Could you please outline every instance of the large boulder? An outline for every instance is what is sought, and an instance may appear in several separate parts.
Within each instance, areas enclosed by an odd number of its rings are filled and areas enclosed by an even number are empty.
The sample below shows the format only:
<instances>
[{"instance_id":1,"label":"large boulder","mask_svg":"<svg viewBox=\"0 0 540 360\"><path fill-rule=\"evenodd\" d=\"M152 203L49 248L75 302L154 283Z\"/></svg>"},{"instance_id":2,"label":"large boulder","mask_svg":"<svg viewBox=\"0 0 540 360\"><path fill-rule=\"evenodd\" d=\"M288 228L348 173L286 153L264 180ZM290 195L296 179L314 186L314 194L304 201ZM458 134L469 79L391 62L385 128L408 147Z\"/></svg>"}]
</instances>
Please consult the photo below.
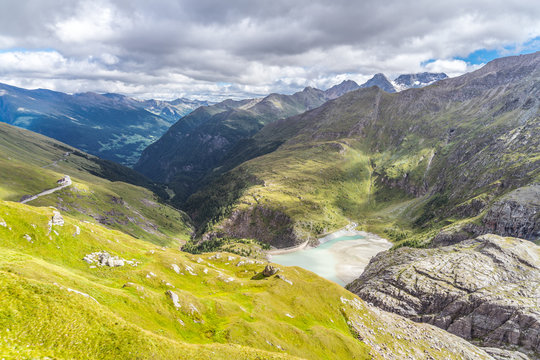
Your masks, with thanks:
<instances>
[{"instance_id":1,"label":"large boulder","mask_svg":"<svg viewBox=\"0 0 540 360\"><path fill-rule=\"evenodd\" d=\"M468 340L475 340L485 346L508 347L516 346L527 351L540 352L540 247L529 241L492 235L485 235L463 241L455 245L428 249L402 248L381 253L371 260L365 271L358 279L347 285L348 289L367 301L385 310L396 313L416 321L430 323Z\"/></svg>"}]
</instances>

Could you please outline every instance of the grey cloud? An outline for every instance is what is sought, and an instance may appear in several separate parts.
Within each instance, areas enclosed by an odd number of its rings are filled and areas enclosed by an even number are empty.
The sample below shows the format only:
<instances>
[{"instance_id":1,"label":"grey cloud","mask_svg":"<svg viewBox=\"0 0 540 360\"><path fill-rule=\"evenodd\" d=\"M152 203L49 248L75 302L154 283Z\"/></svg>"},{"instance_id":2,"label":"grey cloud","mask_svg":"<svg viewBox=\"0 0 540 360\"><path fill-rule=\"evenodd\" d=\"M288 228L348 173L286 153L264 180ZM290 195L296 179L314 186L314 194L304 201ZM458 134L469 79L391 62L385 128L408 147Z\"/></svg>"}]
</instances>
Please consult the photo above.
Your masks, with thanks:
<instances>
[{"instance_id":1,"label":"grey cloud","mask_svg":"<svg viewBox=\"0 0 540 360\"><path fill-rule=\"evenodd\" d=\"M254 1L250 0L147 1L143 0L32 0L26 1L4 0L0 17L0 37L13 40L16 48L35 49L53 49L65 57L65 70L41 74L24 70L7 74L0 72L0 82L31 75L43 79L60 78L64 87L71 76L76 86L105 86L111 82L122 82L127 90L137 87L137 95L141 95L140 86L148 85L149 93L167 93L158 89L159 85L175 94L182 85L187 94L205 93L220 96L219 91L229 91L237 96L253 94L252 88L292 92L307 84L327 84L341 75L366 76L378 71L391 72L419 71L421 62L430 59L450 59L455 56L464 56L481 47L494 48L527 40L540 34L540 4L532 1L503 1L493 0L438 2L425 0L412 2L399 1L297 0ZM62 25L76 26L78 21L90 29L83 34L89 41L66 41L70 34ZM191 79L190 83L173 83L170 78L180 74ZM112 14L110 22L102 25L107 19L98 12L109 8ZM227 85L214 86L216 82L231 83ZM90 65L94 73L85 73Z\"/></svg>"}]
</instances>

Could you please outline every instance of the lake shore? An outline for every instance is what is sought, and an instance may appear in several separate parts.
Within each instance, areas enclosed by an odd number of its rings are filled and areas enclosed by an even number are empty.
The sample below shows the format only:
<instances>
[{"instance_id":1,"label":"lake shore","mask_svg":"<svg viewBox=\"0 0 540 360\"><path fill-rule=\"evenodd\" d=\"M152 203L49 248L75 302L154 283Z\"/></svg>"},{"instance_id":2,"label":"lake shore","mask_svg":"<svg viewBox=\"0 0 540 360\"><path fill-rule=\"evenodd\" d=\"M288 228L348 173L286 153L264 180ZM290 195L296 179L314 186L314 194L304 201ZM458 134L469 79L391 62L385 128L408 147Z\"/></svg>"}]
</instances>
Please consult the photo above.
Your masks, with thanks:
<instances>
[{"instance_id":1,"label":"lake shore","mask_svg":"<svg viewBox=\"0 0 540 360\"><path fill-rule=\"evenodd\" d=\"M359 235L365 237L361 239L336 242L329 250L336 259L336 276L346 284L354 280L360 276L372 257L383 251L390 249L393 244L389 241L374 234L356 230L355 235ZM352 236L347 234L342 236Z\"/></svg>"},{"instance_id":2,"label":"lake shore","mask_svg":"<svg viewBox=\"0 0 540 360\"><path fill-rule=\"evenodd\" d=\"M278 249L267 252L267 256L272 262L281 263L287 266L298 266L303 267L337 283L344 285L358 278L373 256L392 247L391 242L374 234L363 231L355 230L356 224L353 224L318 239L320 246L312 247L306 242L298 246L286 249Z\"/></svg>"}]
</instances>

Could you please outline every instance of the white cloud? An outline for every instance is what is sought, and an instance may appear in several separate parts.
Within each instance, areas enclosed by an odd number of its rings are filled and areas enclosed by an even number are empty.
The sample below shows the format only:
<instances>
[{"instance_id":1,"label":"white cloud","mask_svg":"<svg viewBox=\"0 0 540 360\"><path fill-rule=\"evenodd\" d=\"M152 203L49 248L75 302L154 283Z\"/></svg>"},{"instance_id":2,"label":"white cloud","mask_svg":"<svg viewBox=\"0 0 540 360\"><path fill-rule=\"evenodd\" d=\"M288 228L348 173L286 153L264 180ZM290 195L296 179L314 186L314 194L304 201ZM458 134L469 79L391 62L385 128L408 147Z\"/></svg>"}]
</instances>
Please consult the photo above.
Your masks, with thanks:
<instances>
[{"instance_id":1,"label":"white cloud","mask_svg":"<svg viewBox=\"0 0 540 360\"><path fill-rule=\"evenodd\" d=\"M458 76L464 73L476 70L485 64L480 64L472 65L462 60L456 59L452 59L450 60L437 60L433 62L426 64L425 70L429 72L444 72L450 77Z\"/></svg>"},{"instance_id":2,"label":"white cloud","mask_svg":"<svg viewBox=\"0 0 540 360\"><path fill-rule=\"evenodd\" d=\"M44 87L70 92L83 91L115 91L142 97L171 98L177 96L244 97L274 92L292 93L307 85L325 88L348 78L361 82L380 71L392 78L401 73L425 71L443 71L456 76L476 67L454 57L463 57L480 48L503 49L509 45L517 46L540 35L540 3L527 0L459 0L438 3L431 0L419 0L414 2L366 0L359 3L342 0L327 1L321 0L275 0L271 2L236 0L221 1L211 0L163 0L156 2L141 0L26 0L5 0L0 15L0 81Z\"/></svg>"}]
</instances>

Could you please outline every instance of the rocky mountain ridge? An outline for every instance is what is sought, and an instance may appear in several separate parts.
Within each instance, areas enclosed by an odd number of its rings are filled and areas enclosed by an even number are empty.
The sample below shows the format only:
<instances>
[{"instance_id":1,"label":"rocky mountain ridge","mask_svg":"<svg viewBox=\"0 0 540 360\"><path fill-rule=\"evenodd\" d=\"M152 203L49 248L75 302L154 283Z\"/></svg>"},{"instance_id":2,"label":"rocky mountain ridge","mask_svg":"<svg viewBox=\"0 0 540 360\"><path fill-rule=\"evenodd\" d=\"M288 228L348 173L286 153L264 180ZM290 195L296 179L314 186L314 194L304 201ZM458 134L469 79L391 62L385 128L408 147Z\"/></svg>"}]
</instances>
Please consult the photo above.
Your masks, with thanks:
<instances>
[{"instance_id":1,"label":"rocky mountain ridge","mask_svg":"<svg viewBox=\"0 0 540 360\"><path fill-rule=\"evenodd\" d=\"M524 351L534 358L540 353L540 248L529 241L492 235L484 235L473 239L465 240L450 246L427 249L402 248L381 253L372 259L365 271L358 279L347 285L348 289L379 308L399 314L415 321L433 324L463 338L488 346L505 347Z\"/></svg>"},{"instance_id":2,"label":"rocky mountain ridge","mask_svg":"<svg viewBox=\"0 0 540 360\"><path fill-rule=\"evenodd\" d=\"M484 222L485 213L512 191L532 185L540 181L539 144L540 134L539 109L540 53L494 60L477 71L458 77L439 81L427 87L390 94L374 87L353 91L308 112L268 124L250 139L249 143L230 158L243 159L241 165L216 179L188 200L186 207L195 221L212 234L233 236L239 219L247 219L241 228L249 229L252 220L263 214L280 214L291 221L273 222L263 216L261 220L276 243L293 245L317 236L317 231L329 231L346 225L349 218L377 231L404 226L413 236L406 237L407 244L417 246L429 241L441 227L456 222L483 223L490 232L489 218L497 215L491 213ZM528 224L509 226L501 234L536 239L534 200L523 197L520 206L529 209ZM383 211L386 205L395 208L400 201L399 211ZM284 238L281 234L293 234Z\"/></svg>"}]
</instances>

